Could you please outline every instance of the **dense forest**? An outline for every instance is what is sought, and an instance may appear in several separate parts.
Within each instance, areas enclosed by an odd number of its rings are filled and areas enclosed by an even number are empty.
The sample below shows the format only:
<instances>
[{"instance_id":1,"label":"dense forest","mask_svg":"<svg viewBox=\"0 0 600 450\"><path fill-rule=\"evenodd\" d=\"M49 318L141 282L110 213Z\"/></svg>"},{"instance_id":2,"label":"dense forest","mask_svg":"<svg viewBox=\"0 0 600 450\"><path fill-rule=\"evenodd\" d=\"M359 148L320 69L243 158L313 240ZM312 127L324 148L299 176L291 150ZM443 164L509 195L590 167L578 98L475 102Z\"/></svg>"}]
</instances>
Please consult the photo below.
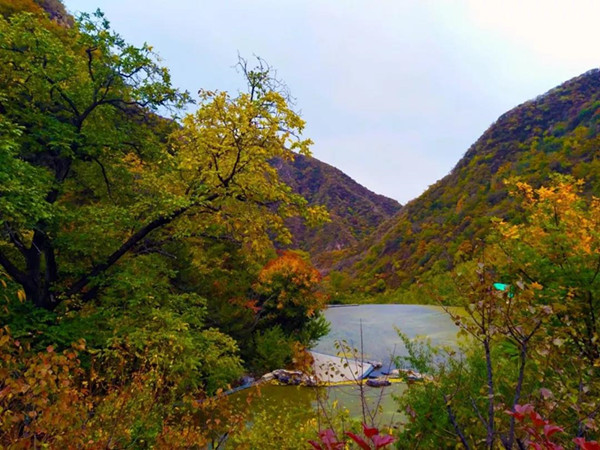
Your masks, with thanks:
<instances>
[{"instance_id":1,"label":"dense forest","mask_svg":"<svg viewBox=\"0 0 600 450\"><path fill-rule=\"evenodd\" d=\"M326 449L363 448L599 449L600 349L600 176L597 147L600 129L600 71L592 70L501 116L466 153L452 172L406 206L371 192L336 169L312 157L303 119L294 109L280 82L265 61L239 59L237 68L246 89L238 93L200 90L197 98L176 88L150 45L131 46L113 29L102 11L71 17L59 0L0 0L0 448L157 448ZM331 327L322 314L329 303L359 301L376 294L399 301L416 300L440 304L460 330L457 347L436 347L398 332L409 354L396 362L421 374L395 401L401 418L385 430L372 414L354 418L334 402L306 416L282 409L276 418L252 407L254 391L243 404L233 402L230 389L280 367L311 373L310 347ZM340 343L341 353L357 352Z\"/></svg>"}]
</instances>

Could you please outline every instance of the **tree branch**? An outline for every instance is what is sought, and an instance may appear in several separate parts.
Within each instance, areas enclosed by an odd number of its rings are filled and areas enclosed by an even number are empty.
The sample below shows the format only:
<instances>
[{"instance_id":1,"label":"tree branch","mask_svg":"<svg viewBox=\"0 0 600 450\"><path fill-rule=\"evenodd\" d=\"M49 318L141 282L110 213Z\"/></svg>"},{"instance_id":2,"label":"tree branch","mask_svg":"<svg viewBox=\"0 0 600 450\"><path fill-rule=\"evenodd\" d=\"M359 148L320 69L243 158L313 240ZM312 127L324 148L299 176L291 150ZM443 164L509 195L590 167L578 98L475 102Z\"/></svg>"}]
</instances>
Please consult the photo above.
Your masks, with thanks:
<instances>
[{"instance_id":1,"label":"tree branch","mask_svg":"<svg viewBox=\"0 0 600 450\"><path fill-rule=\"evenodd\" d=\"M93 162L94 161L100 166L104 181L107 188L107 192L110 199L113 200L112 193L109 180L107 174L107 172L104 166L101 161L97 158L96 157L92 157Z\"/></svg>"},{"instance_id":2,"label":"tree branch","mask_svg":"<svg viewBox=\"0 0 600 450\"><path fill-rule=\"evenodd\" d=\"M91 269L89 273L83 276L66 290L64 294L68 297L72 296L80 292L91 282L93 278L104 272L118 261L122 256L128 252L151 232L171 222L176 218L188 211L193 205L190 205L180 208L169 215L165 215L161 216L149 223L134 234L107 258L105 262L97 265ZM214 200L215 195L206 200Z\"/></svg>"},{"instance_id":3,"label":"tree branch","mask_svg":"<svg viewBox=\"0 0 600 450\"><path fill-rule=\"evenodd\" d=\"M26 274L20 270L0 251L0 265L5 269L9 276L13 278L17 282L22 285L24 284L27 278Z\"/></svg>"},{"instance_id":4,"label":"tree branch","mask_svg":"<svg viewBox=\"0 0 600 450\"><path fill-rule=\"evenodd\" d=\"M459 437L462 443L466 450L470 450L470 446L468 442L456 420L456 418L450 405L450 401L445 394L443 397L443 399L446 405L446 409L450 420L453 426L455 431Z\"/></svg>"},{"instance_id":5,"label":"tree branch","mask_svg":"<svg viewBox=\"0 0 600 450\"><path fill-rule=\"evenodd\" d=\"M5 223L5 229L8 236L10 240L13 244L20 252L26 258L27 250L22 240L16 231L12 230L8 223Z\"/></svg>"}]
</instances>

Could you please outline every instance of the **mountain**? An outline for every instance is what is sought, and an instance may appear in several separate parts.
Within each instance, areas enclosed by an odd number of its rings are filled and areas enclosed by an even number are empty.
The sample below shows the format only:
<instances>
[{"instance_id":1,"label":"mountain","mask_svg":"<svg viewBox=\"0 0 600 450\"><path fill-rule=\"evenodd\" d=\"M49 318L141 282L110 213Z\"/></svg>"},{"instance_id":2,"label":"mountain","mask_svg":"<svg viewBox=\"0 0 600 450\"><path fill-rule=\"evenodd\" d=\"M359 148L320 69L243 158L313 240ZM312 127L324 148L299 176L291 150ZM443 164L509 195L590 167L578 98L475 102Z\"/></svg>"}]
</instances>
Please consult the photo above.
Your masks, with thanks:
<instances>
[{"instance_id":1,"label":"mountain","mask_svg":"<svg viewBox=\"0 0 600 450\"><path fill-rule=\"evenodd\" d=\"M14 13L23 11L37 14L40 13L44 13L48 15L50 19L56 21L59 25L68 27L72 26L74 22L73 18L66 10L63 3L59 0L0 0L0 15L7 17Z\"/></svg>"},{"instance_id":2,"label":"mountain","mask_svg":"<svg viewBox=\"0 0 600 450\"><path fill-rule=\"evenodd\" d=\"M274 162L283 180L308 200L310 204L324 204L330 212L332 221L319 229L307 229L299 219L290 221L289 225L293 232L293 248L299 248L309 252L320 269L329 265L325 256L329 252L338 253L356 245L359 241L370 234L385 220L392 217L402 206L394 200L375 194L357 183L339 170L314 158L298 155L293 162L278 160ZM74 25L74 18L68 14L61 0L0 0L0 14L7 17L16 12L25 11L37 14L45 14L61 26L68 27ZM163 120L156 116L155 120ZM336 261L341 256L335 256Z\"/></svg>"},{"instance_id":3,"label":"mountain","mask_svg":"<svg viewBox=\"0 0 600 450\"><path fill-rule=\"evenodd\" d=\"M401 206L397 201L372 192L355 181L341 171L315 158L296 155L293 162L285 161L280 159L273 162L282 180L292 187L295 192L300 194L308 200L309 204L321 204L326 206L330 213L331 221L322 227L311 229L304 226L300 220L291 220L289 224L293 235L293 247L308 251L317 267L326 270L333 260L339 259L340 255L373 233L380 224L391 217L400 210Z\"/></svg>"},{"instance_id":4,"label":"mountain","mask_svg":"<svg viewBox=\"0 0 600 450\"><path fill-rule=\"evenodd\" d=\"M585 191L600 195L600 70L594 69L565 83L534 99L520 105L501 116L468 150L451 172L433 185L423 194L403 207L394 217L382 225L371 238L361 243L349 257L339 263L338 268L349 270L362 288L368 289L383 279L388 289L410 284L418 275L444 272L451 268L456 261L470 257L487 233L491 217L513 218L518 213L504 183L507 178L517 176L535 186L546 183L552 172L571 174L586 181Z\"/></svg>"}]
</instances>

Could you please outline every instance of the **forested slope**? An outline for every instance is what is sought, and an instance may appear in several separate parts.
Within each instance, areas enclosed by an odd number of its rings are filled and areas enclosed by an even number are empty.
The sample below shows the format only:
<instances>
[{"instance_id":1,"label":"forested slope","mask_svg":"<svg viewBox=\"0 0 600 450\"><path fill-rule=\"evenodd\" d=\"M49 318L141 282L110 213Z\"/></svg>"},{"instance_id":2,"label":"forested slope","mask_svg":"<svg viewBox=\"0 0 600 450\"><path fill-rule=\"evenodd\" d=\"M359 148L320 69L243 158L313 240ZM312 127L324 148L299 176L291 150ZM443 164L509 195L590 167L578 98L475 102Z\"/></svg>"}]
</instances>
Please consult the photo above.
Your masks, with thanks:
<instances>
[{"instance_id":1,"label":"forested slope","mask_svg":"<svg viewBox=\"0 0 600 450\"><path fill-rule=\"evenodd\" d=\"M418 276L446 271L456 262L470 257L486 236L491 216L509 218L519 213L514 207L504 180L513 177L519 177L535 186L546 183L552 173L570 174L586 180L585 192L600 194L600 163L599 159L600 129L600 70L594 69L565 83L534 99L518 106L500 117L469 149L451 172L433 185L423 194L403 207L397 215L378 230L377 234L355 251L355 258L340 262L341 267L352 265L352 272L359 274L361 287L372 286L382 278L389 289L409 283Z\"/></svg>"},{"instance_id":2,"label":"forested slope","mask_svg":"<svg viewBox=\"0 0 600 450\"><path fill-rule=\"evenodd\" d=\"M343 250L355 245L373 233L382 222L391 217L400 209L401 205L396 201L381 195L375 194L355 181L338 169L314 158L297 155L293 161L277 160L273 162L282 180L292 187L295 192L306 198L311 205L325 205L330 214L331 221L323 226L316 228L308 228L298 219L289 220L293 235L293 246L309 252L317 265L321 268L327 268L330 263L327 252Z\"/></svg>"}]
</instances>

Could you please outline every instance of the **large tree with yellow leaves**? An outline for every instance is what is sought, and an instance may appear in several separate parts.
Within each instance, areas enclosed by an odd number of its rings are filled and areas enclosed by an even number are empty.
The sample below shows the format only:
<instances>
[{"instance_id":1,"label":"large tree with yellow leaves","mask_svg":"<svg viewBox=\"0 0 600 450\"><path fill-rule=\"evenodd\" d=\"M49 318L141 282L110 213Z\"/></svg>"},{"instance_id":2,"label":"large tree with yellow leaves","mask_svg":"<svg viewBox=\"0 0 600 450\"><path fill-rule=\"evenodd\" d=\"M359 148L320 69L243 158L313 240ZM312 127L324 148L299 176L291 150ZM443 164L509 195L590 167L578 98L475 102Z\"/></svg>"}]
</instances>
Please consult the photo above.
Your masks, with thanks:
<instances>
[{"instance_id":1,"label":"large tree with yellow leaves","mask_svg":"<svg viewBox=\"0 0 600 450\"><path fill-rule=\"evenodd\" d=\"M288 105L282 95L270 89L268 70L247 70L249 92L233 97L221 92L202 92L199 109L179 122L158 117L169 108L180 108L190 97L172 87L167 69L159 65L151 47L133 47L112 31L101 12L92 16L84 15L72 28L63 28L31 14L16 14L0 20L0 181L0 265L24 290L28 299L38 306L53 310L64 298L93 298L117 265L141 252L156 251L159 242L227 234L248 249L258 253L270 245L269 237L289 238L283 218L299 214L318 221L326 216L320 208L307 208L306 201L281 182L268 162L275 157L291 159L295 150L307 154L310 141L299 138L305 123Z\"/></svg>"}]
</instances>

